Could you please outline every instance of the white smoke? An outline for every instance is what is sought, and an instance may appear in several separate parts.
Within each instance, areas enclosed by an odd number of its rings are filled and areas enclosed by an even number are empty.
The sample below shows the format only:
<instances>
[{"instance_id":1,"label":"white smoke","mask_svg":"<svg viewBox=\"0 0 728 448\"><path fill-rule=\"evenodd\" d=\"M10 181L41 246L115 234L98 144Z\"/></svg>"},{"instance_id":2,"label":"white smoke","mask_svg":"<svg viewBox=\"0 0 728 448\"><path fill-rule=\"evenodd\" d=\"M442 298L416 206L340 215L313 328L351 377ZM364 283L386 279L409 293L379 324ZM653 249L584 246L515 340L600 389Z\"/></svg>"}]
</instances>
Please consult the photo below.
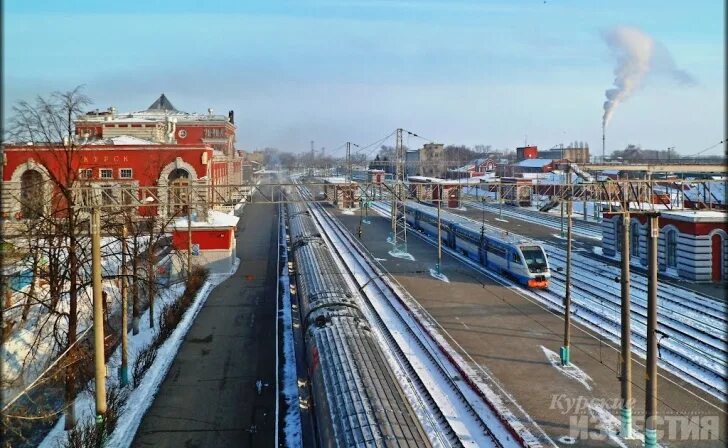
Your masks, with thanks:
<instances>
[{"instance_id":1,"label":"white smoke","mask_svg":"<svg viewBox=\"0 0 728 448\"><path fill-rule=\"evenodd\" d=\"M615 76L614 87L605 91L606 99L604 103L603 128L607 126L617 106L628 98L640 85L643 79L651 70L658 69L664 72L682 84L695 84L694 79L690 74L682 70L678 69L666 48L643 31L634 27L620 26L608 31L604 36L605 41L616 57L617 65L614 72Z\"/></svg>"}]
</instances>

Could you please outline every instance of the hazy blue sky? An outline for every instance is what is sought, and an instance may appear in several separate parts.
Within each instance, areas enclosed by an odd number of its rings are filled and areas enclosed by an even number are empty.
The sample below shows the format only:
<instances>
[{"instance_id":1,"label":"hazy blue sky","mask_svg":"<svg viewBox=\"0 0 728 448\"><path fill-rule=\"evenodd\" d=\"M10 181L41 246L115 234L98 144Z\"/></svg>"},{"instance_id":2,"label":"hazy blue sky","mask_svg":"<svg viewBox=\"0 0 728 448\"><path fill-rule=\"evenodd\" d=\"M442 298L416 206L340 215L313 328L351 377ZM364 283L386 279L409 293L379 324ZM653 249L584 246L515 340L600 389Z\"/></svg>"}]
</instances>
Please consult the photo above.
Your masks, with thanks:
<instances>
[{"instance_id":1,"label":"hazy blue sky","mask_svg":"<svg viewBox=\"0 0 728 448\"><path fill-rule=\"evenodd\" d=\"M4 107L7 114L15 101L83 84L99 109L115 106L121 111L145 109L163 91L179 110L203 112L210 106L220 113L235 109L239 147L246 150L271 146L295 151L308 149L310 139L330 150L349 140L365 145L401 127L446 144L490 144L497 148L520 146L526 140L543 148L576 140L588 141L593 152L601 152L601 122L604 91L612 85L615 60L602 36L617 25L636 26L665 45L677 65L698 80L695 86L683 86L658 72L648 75L641 87L616 111L607 130L607 151L633 143L660 150L674 145L682 154L699 151L724 139L724 1L565 1L561 0L485 1L203 1L4 1Z\"/></svg>"}]
</instances>

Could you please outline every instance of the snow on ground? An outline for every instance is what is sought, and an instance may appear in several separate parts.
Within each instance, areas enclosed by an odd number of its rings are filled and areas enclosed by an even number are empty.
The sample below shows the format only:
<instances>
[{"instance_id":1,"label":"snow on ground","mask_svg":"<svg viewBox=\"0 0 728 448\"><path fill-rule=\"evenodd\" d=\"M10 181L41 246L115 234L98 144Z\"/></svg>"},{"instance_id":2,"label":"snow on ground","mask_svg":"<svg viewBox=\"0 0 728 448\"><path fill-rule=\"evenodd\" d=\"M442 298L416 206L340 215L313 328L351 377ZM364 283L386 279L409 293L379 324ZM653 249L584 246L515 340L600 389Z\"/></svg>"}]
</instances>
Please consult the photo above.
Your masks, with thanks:
<instances>
[{"instance_id":1,"label":"snow on ground","mask_svg":"<svg viewBox=\"0 0 728 448\"><path fill-rule=\"evenodd\" d=\"M398 250L392 250L388 252L390 256L411 261L415 261L415 259L410 253Z\"/></svg>"},{"instance_id":2,"label":"snow on ground","mask_svg":"<svg viewBox=\"0 0 728 448\"><path fill-rule=\"evenodd\" d=\"M432 277L447 283L449 283L449 280L447 276L441 272L437 272L436 268L431 268L430 267L429 272Z\"/></svg>"},{"instance_id":3,"label":"snow on ground","mask_svg":"<svg viewBox=\"0 0 728 448\"><path fill-rule=\"evenodd\" d=\"M622 448L629 448L624 442L624 438L619 437L619 433L621 430L621 423L619 419L611 414L611 412L600 404L593 403L589 403L588 408L590 416L598 422L598 427L604 436ZM639 440L640 442L644 442L644 435L632 427L632 437L627 440Z\"/></svg>"},{"instance_id":4,"label":"snow on ground","mask_svg":"<svg viewBox=\"0 0 728 448\"><path fill-rule=\"evenodd\" d=\"M25 387L37 379L52 362L56 352L54 332L64 336L67 331L67 319L51 316L44 307L38 306L37 301L46 300L49 294L48 286L38 284L28 318L23 325L14 329L8 340L3 343L2 358L2 377L13 382L13 385L6 385L3 392L3 404L17 395ZM121 242L113 238L106 237L101 240L102 256L102 276L114 276L119 273L121 261ZM82 335L92 327L92 286L88 286L78 291L78 320L77 335ZM121 298L120 291L115 282L106 279L103 283L103 289L107 294L110 306L109 313L115 313L120 308ZM21 321L22 306L18 306L5 311L3 318L7 321ZM56 313L68 313L70 305L66 291L56 306ZM19 304L25 301L25 294L29 294L30 286L14 294L14 304ZM141 239L140 253L144 252L149 238L145 237ZM51 321L46 322L48 318L57 319L56 325ZM90 273L90 266L85 266L85 271Z\"/></svg>"},{"instance_id":5,"label":"snow on ground","mask_svg":"<svg viewBox=\"0 0 728 448\"><path fill-rule=\"evenodd\" d=\"M229 274L212 274L198 292L194 302L190 306L168 339L160 346L153 364L145 374L138 387L132 390L119 418L117 427L105 443L107 447L126 447L130 446L143 417L152 402L174 359L183 339L209 295L212 289L230 276L237 270L240 260L236 259L234 266ZM128 364L130 372L139 351L149 345L157 330L143 324L138 335L129 335L128 344ZM76 415L79 423L85 419L93 419L95 414L94 392L84 391L78 395L75 401ZM185 287L181 284L177 284L161 290L156 299L155 321L159 321L164 305L177 299L182 293ZM64 428L64 418L62 416L41 444L39 448L56 448L67 437ZM121 357L121 346L119 346L108 360L106 381L107 387L118 384L118 369ZM141 322L149 322L149 309L142 316ZM93 391L93 380L88 388Z\"/></svg>"},{"instance_id":6,"label":"snow on ground","mask_svg":"<svg viewBox=\"0 0 728 448\"><path fill-rule=\"evenodd\" d=\"M591 377L585 372L579 368L573 363L569 363L569 365L565 366L561 364L561 360L559 354L543 346L540 347L553 367L566 376L577 381L584 386L587 390L592 391L592 386L588 383L593 382Z\"/></svg>"},{"instance_id":7,"label":"snow on ground","mask_svg":"<svg viewBox=\"0 0 728 448\"><path fill-rule=\"evenodd\" d=\"M280 312L279 318L283 325L283 353L284 357L283 376L283 388L282 392L287 406L284 423L285 447L302 447L302 435L300 409L297 382L296 357L294 348L291 297L291 288L288 267L287 254L284 249L283 254L279 288L282 292L282 302L283 308ZM281 222L279 237L285 231ZM285 242L281 245L285 248Z\"/></svg>"}]
</instances>

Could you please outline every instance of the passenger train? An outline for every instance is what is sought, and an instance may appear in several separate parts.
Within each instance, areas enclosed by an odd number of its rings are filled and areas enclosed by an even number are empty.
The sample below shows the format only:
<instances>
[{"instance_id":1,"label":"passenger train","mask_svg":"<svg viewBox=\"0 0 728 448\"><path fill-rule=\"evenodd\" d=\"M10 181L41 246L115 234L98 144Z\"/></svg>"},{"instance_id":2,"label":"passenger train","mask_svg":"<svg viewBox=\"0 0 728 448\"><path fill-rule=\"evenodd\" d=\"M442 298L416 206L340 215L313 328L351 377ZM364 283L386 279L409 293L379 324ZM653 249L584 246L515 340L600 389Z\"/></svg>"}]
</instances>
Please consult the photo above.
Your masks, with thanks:
<instances>
[{"instance_id":1,"label":"passenger train","mask_svg":"<svg viewBox=\"0 0 728 448\"><path fill-rule=\"evenodd\" d=\"M441 232L444 245L465 255L469 258L490 269L508 276L527 287L543 289L548 288L551 275L548 260L542 246L535 242L489 226L480 225L472 220L458 215L449 214L446 218L441 216ZM420 203L408 202L406 209L407 223L415 229L437 238L437 210Z\"/></svg>"},{"instance_id":2,"label":"passenger train","mask_svg":"<svg viewBox=\"0 0 728 448\"><path fill-rule=\"evenodd\" d=\"M323 239L307 206L300 203L289 203L287 207L288 227L302 320L311 388L313 414L316 422L316 438L320 447L352 447L356 446L397 447L429 447L431 444L386 358L356 300L327 245Z\"/></svg>"}]
</instances>

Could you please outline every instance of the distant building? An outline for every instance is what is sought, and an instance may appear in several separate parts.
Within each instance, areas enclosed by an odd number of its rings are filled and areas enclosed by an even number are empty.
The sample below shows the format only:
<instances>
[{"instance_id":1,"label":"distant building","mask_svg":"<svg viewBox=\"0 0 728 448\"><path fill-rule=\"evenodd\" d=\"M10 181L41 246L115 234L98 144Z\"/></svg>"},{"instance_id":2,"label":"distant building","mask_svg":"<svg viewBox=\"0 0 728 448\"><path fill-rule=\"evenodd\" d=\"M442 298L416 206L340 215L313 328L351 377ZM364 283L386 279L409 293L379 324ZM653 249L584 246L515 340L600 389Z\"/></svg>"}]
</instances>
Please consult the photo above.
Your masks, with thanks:
<instances>
[{"instance_id":1,"label":"distant building","mask_svg":"<svg viewBox=\"0 0 728 448\"><path fill-rule=\"evenodd\" d=\"M496 169L497 164L495 160L490 158L482 158L474 160L465 166L450 170L448 170L447 177L449 179L457 179L473 177L478 177L486 175L486 173L493 173Z\"/></svg>"},{"instance_id":2,"label":"distant building","mask_svg":"<svg viewBox=\"0 0 728 448\"><path fill-rule=\"evenodd\" d=\"M516 176L528 173L549 173L555 169L555 160L549 159L535 158L537 159L526 159L509 166L504 175L511 176Z\"/></svg>"},{"instance_id":3,"label":"distant building","mask_svg":"<svg viewBox=\"0 0 728 448\"><path fill-rule=\"evenodd\" d=\"M589 150L588 146L583 147L577 147L555 148L539 152L538 157L546 159L565 159L577 164L589 163L590 159Z\"/></svg>"},{"instance_id":4,"label":"distant building","mask_svg":"<svg viewBox=\"0 0 728 448\"><path fill-rule=\"evenodd\" d=\"M422 176L443 178L446 174L446 167L444 157L444 144L436 143L426 143L419 151L419 157L420 169L419 171Z\"/></svg>"},{"instance_id":5,"label":"distant building","mask_svg":"<svg viewBox=\"0 0 728 448\"><path fill-rule=\"evenodd\" d=\"M728 228L726 224L727 212L700 210L698 211L665 211L660 214L658 225L660 230L658 244L658 265L659 271L671 276L686 280L702 282L720 282L728 279ZM630 254L632 262L646 267L648 263L648 224L646 215L632 214L630 221ZM602 250L604 255L610 257L618 257L621 250L622 219L620 214L605 213L602 223Z\"/></svg>"},{"instance_id":6,"label":"distant building","mask_svg":"<svg viewBox=\"0 0 728 448\"><path fill-rule=\"evenodd\" d=\"M233 156L235 152L235 136L234 111L229 111L228 115L215 115L211 109L205 114L183 112L176 109L163 93L147 110L119 114L113 106L104 111L95 110L87 113L78 119L75 124L77 136L81 139L91 140L106 139L126 135L158 143L169 144L204 144L228 156Z\"/></svg>"},{"instance_id":7,"label":"distant building","mask_svg":"<svg viewBox=\"0 0 728 448\"><path fill-rule=\"evenodd\" d=\"M517 161L520 161L528 159L534 159L539 157L538 150L537 146L525 146L516 148L516 153Z\"/></svg>"}]
</instances>

